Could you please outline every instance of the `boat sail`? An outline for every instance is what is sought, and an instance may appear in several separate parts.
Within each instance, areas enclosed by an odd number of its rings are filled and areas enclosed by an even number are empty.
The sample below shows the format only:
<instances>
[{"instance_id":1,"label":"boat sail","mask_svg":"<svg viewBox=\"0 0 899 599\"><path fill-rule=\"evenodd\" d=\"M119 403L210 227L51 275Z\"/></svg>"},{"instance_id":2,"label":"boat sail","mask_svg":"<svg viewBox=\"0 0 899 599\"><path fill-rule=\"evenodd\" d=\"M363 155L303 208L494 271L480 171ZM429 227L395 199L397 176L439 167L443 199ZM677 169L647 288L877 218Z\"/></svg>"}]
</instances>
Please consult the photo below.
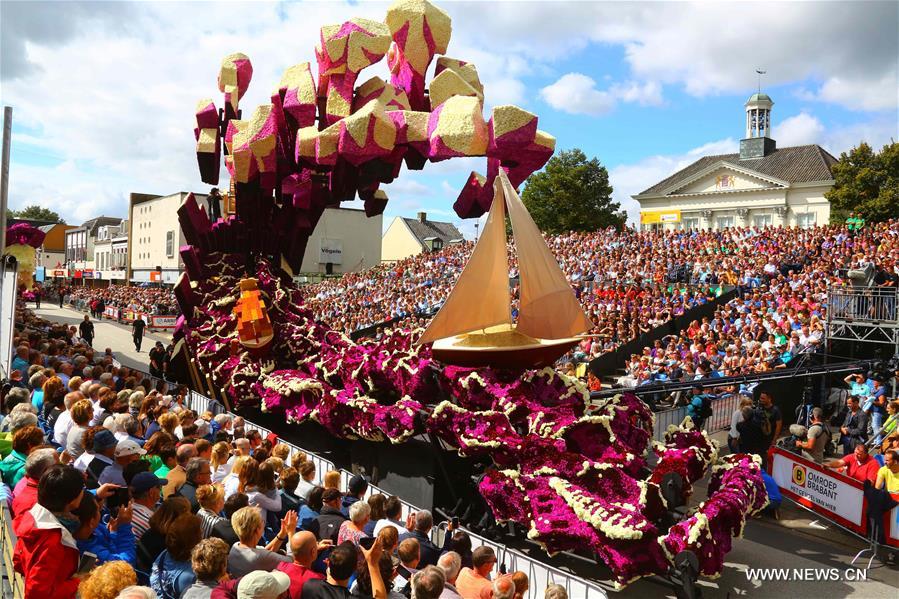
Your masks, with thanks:
<instances>
[{"instance_id":1,"label":"boat sail","mask_svg":"<svg viewBox=\"0 0 899 599\"><path fill-rule=\"evenodd\" d=\"M537 367L551 364L578 340L575 336L588 330L592 324L577 301L558 264L502 168L494 182L494 197L483 232L457 282L444 304L419 340L418 344L431 343L434 357L444 362L466 366L491 366L513 368ZM507 206L519 262L520 283L520 307L517 324L512 324L505 222Z\"/></svg>"}]
</instances>

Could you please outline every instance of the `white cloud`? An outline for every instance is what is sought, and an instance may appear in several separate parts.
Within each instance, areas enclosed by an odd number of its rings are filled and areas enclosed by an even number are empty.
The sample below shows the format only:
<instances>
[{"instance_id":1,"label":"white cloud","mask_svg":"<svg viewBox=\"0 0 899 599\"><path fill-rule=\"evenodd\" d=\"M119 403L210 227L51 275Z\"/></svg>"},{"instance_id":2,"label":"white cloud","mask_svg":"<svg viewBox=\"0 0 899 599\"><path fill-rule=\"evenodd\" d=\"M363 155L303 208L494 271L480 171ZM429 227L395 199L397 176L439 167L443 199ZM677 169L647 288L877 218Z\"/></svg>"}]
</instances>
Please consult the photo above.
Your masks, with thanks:
<instances>
[{"instance_id":1,"label":"white cloud","mask_svg":"<svg viewBox=\"0 0 899 599\"><path fill-rule=\"evenodd\" d=\"M573 114L602 115L611 111L615 103L614 98L607 92L596 89L596 83L592 78L580 73L569 73L564 75L554 83L541 89L539 96L551 106L559 110Z\"/></svg>"},{"instance_id":2,"label":"white cloud","mask_svg":"<svg viewBox=\"0 0 899 599\"><path fill-rule=\"evenodd\" d=\"M662 87L657 81L647 81L642 84L636 81L626 81L628 82L615 84L609 89L612 96L622 102L631 103L636 103L642 106L658 106L663 104L662 91Z\"/></svg>"},{"instance_id":3,"label":"white cloud","mask_svg":"<svg viewBox=\"0 0 899 599\"><path fill-rule=\"evenodd\" d=\"M772 135L780 146L784 147L820 143L826 129L819 119L805 112L801 113L787 118L773 126Z\"/></svg>"},{"instance_id":4,"label":"white cloud","mask_svg":"<svg viewBox=\"0 0 899 599\"><path fill-rule=\"evenodd\" d=\"M899 2L845 2L812 1L806 2L683 3L521 2L499 2L490 4L490 40L495 46L527 56L536 64L569 58L593 42L623 47L633 79L680 85L691 95L702 96L724 93L747 93L756 86L755 68L768 70L762 85L773 86L811 80L816 100L836 103L852 110L878 110L896 107L899 82L899 38L896 34ZM482 26L483 10L453 11L454 18L475 30ZM449 9L466 4L450 3Z\"/></svg>"}]
</instances>

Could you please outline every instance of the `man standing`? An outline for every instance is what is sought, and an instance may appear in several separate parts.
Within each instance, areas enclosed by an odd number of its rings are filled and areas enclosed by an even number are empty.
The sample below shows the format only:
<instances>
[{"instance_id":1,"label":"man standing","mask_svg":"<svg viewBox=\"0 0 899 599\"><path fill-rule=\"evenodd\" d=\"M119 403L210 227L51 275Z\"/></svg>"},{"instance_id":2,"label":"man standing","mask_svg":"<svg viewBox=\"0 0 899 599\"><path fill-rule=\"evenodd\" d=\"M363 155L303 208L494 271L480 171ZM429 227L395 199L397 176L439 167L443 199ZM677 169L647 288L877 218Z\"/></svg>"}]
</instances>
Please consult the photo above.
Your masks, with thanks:
<instances>
[{"instance_id":1,"label":"man standing","mask_svg":"<svg viewBox=\"0 0 899 599\"><path fill-rule=\"evenodd\" d=\"M36 309L40 309L41 305L41 295L42 295L40 286L36 286L33 291L35 304L36 305Z\"/></svg>"},{"instance_id":2,"label":"man standing","mask_svg":"<svg viewBox=\"0 0 899 599\"><path fill-rule=\"evenodd\" d=\"M149 366L149 372L153 377L162 378L163 374L163 365L166 357L166 353L162 342L157 341L153 349L150 350L149 357L150 361Z\"/></svg>"},{"instance_id":3,"label":"man standing","mask_svg":"<svg viewBox=\"0 0 899 599\"><path fill-rule=\"evenodd\" d=\"M92 347L92 343L94 336L94 326L90 319L89 315L85 315L84 320L80 323L79 328L79 332L80 336L84 339L88 346Z\"/></svg>"},{"instance_id":4,"label":"man standing","mask_svg":"<svg viewBox=\"0 0 899 599\"><path fill-rule=\"evenodd\" d=\"M783 419L782 414L778 406L774 405L773 400L769 392L764 391L759 394L759 402L762 409L762 422L761 424L762 432L765 438L765 449L769 448L780 436L783 424Z\"/></svg>"},{"instance_id":5,"label":"man standing","mask_svg":"<svg viewBox=\"0 0 899 599\"><path fill-rule=\"evenodd\" d=\"M796 447L804 449L803 456L811 459L819 464L823 462L825 448L831 438L831 434L823 420L823 410L819 407L814 407L811 412L812 423L808 428L807 437L806 441L795 440Z\"/></svg>"},{"instance_id":6,"label":"man standing","mask_svg":"<svg viewBox=\"0 0 899 599\"><path fill-rule=\"evenodd\" d=\"M206 198L209 218L212 223L216 222L217 220L221 218L221 205L222 197L218 189L214 187L210 191Z\"/></svg>"},{"instance_id":7,"label":"man standing","mask_svg":"<svg viewBox=\"0 0 899 599\"><path fill-rule=\"evenodd\" d=\"M133 341L137 352L141 352L141 346L144 329L146 324L143 320L142 316L138 314L132 324Z\"/></svg>"},{"instance_id":8,"label":"man standing","mask_svg":"<svg viewBox=\"0 0 899 599\"><path fill-rule=\"evenodd\" d=\"M860 441L864 444L867 440L867 433L868 417L866 413L860 409L859 398L851 395L847 400L849 409L845 417L843 425L840 429L841 435L840 443L843 447L843 452L844 456L852 453L855 444Z\"/></svg>"}]
</instances>

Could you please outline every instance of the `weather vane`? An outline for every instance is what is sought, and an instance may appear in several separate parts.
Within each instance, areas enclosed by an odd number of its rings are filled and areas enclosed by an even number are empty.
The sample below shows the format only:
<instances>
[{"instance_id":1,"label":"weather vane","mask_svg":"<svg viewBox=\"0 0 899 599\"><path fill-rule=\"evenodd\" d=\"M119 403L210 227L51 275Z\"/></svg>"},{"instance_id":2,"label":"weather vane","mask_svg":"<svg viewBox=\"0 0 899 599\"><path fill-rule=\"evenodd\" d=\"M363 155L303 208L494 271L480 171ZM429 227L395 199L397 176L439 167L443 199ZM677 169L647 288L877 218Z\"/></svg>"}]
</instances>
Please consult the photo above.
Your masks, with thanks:
<instances>
[{"instance_id":1,"label":"weather vane","mask_svg":"<svg viewBox=\"0 0 899 599\"><path fill-rule=\"evenodd\" d=\"M758 92L760 95L761 91L761 76L765 74L766 74L767 71L763 70L757 68L755 71L758 75Z\"/></svg>"}]
</instances>

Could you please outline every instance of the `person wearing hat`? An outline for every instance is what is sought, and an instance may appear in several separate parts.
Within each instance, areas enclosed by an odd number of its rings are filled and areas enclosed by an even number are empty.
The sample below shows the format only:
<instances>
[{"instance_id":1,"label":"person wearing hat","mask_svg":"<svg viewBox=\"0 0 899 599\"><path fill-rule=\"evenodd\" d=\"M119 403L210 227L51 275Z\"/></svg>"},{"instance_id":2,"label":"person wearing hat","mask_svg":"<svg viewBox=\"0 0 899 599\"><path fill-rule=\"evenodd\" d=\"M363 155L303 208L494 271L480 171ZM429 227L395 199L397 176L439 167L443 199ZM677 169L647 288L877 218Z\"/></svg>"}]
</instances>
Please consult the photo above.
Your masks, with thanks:
<instances>
[{"instance_id":1,"label":"person wearing hat","mask_svg":"<svg viewBox=\"0 0 899 599\"><path fill-rule=\"evenodd\" d=\"M132 522L132 529L136 540L139 540L150 527L149 522L155 511L161 495L161 488L167 484L167 479L157 477L153 472L141 472L132 477L130 488L131 492L133 513Z\"/></svg>"},{"instance_id":2,"label":"person wearing hat","mask_svg":"<svg viewBox=\"0 0 899 599\"><path fill-rule=\"evenodd\" d=\"M284 593L290 588L290 579L288 575L279 571L265 572L267 571L256 570L244 576L237 585L237 599L278 599L282 593Z\"/></svg>"},{"instance_id":3,"label":"person wearing hat","mask_svg":"<svg viewBox=\"0 0 899 599\"><path fill-rule=\"evenodd\" d=\"M330 488L325 490L322 498L323 502L323 506L319 515L310 525L309 529L320 540L330 539L332 542L336 543L341 524L348 519L340 510L341 494L337 489Z\"/></svg>"},{"instance_id":4,"label":"person wearing hat","mask_svg":"<svg viewBox=\"0 0 899 599\"><path fill-rule=\"evenodd\" d=\"M341 507L341 513L347 518L349 518L349 509L351 505L361 500L368 488L369 484L365 477L360 474L355 474L350 480L348 484L348 493L342 498Z\"/></svg>"},{"instance_id":5,"label":"person wearing hat","mask_svg":"<svg viewBox=\"0 0 899 599\"><path fill-rule=\"evenodd\" d=\"M124 468L129 464L137 460L147 453L136 442L130 439L125 439L117 443L114 450L114 462L106 467L102 472L98 478L99 484L112 483L123 487L127 485L123 475Z\"/></svg>"},{"instance_id":6,"label":"person wearing hat","mask_svg":"<svg viewBox=\"0 0 899 599\"><path fill-rule=\"evenodd\" d=\"M97 431L93 438L93 458L88 464L86 469L87 479L86 484L89 489L97 488L99 485L99 479L105 469L114 463L115 452L118 442L113 433L104 428Z\"/></svg>"}]
</instances>

